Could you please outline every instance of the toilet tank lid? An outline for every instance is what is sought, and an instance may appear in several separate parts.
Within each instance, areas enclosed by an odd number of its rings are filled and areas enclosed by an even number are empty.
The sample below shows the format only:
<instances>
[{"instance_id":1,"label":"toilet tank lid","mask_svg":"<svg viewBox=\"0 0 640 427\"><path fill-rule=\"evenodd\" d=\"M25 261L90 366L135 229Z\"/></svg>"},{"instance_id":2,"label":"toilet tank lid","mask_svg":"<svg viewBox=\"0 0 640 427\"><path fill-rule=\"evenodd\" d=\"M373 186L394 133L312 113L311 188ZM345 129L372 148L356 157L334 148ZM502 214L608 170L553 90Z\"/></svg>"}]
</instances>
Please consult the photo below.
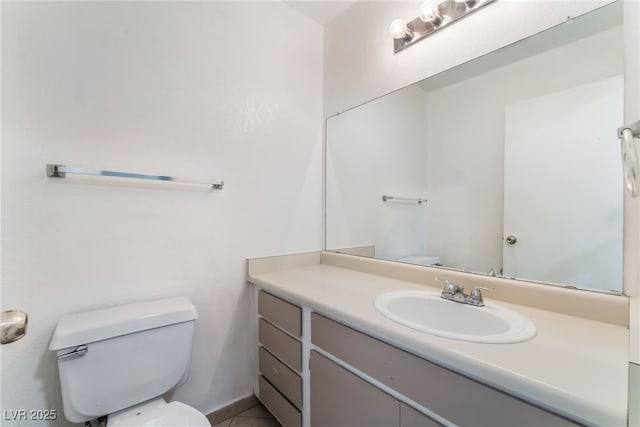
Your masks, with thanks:
<instances>
[{"instance_id":1,"label":"toilet tank lid","mask_svg":"<svg viewBox=\"0 0 640 427\"><path fill-rule=\"evenodd\" d=\"M59 320L49 346L49 350L55 351L132 333L197 319L198 314L194 306L187 298L181 296L137 303L121 305L90 311L66 315Z\"/></svg>"}]
</instances>

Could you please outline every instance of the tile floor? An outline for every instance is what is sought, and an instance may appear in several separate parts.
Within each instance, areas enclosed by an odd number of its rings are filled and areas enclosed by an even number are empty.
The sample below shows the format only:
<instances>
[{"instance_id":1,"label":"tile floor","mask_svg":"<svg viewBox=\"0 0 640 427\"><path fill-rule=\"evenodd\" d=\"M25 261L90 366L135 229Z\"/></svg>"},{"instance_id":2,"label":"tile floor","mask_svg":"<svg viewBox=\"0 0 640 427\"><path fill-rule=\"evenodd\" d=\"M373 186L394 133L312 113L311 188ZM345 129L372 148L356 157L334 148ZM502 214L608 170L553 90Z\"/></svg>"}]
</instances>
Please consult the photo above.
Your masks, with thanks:
<instances>
[{"instance_id":1,"label":"tile floor","mask_svg":"<svg viewBox=\"0 0 640 427\"><path fill-rule=\"evenodd\" d=\"M223 421L213 426L214 427L280 427L280 424L262 404L257 405L233 417Z\"/></svg>"}]
</instances>

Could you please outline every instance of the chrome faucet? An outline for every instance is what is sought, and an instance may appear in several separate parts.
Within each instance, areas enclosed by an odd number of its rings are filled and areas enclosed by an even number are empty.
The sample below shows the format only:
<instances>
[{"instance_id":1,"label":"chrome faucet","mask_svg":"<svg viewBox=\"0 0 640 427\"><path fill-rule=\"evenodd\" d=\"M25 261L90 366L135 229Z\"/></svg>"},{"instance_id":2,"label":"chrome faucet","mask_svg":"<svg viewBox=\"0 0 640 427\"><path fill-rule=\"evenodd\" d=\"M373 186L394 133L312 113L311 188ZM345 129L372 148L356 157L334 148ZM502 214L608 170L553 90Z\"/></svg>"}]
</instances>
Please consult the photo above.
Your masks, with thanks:
<instances>
[{"instance_id":1,"label":"chrome faucet","mask_svg":"<svg viewBox=\"0 0 640 427\"><path fill-rule=\"evenodd\" d=\"M475 287L468 295L464 293L464 288L447 280L436 278L434 279L440 281L444 280L444 286L441 294L441 298L464 304L468 304L474 306L481 307L485 305L482 297L481 290L493 290L493 288L481 287Z\"/></svg>"},{"instance_id":2,"label":"chrome faucet","mask_svg":"<svg viewBox=\"0 0 640 427\"><path fill-rule=\"evenodd\" d=\"M501 268L491 268L487 273L488 276L495 277L502 276L503 272L503 269Z\"/></svg>"}]
</instances>

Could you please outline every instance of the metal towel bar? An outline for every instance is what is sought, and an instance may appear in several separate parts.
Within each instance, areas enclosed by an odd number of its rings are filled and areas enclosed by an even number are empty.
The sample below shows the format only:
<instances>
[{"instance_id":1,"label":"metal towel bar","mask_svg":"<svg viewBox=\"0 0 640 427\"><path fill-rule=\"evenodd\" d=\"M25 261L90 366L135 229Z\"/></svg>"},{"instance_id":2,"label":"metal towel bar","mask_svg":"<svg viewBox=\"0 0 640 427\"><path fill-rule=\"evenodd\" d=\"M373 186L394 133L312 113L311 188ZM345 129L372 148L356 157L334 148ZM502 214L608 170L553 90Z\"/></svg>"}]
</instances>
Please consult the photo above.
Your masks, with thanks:
<instances>
[{"instance_id":1,"label":"metal towel bar","mask_svg":"<svg viewBox=\"0 0 640 427\"><path fill-rule=\"evenodd\" d=\"M384 195L382 197L382 201L385 202L392 200L407 201L412 202L416 202L419 204L426 203L428 199L418 198L412 198L400 197Z\"/></svg>"},{"instance_id":2,"label":"metal towel bar","mask_svg":"<svg viewBox=\"0 0 640 427\"><path fill-rule=\"evenodd\" d=\"M135 173L88 169L84 168L68 166L56 164L47 164L47 176L55 178L65 178L67 173L71 174L75 174L99 176L107 176L120 178L140 179L158 181L168 181L185 183L202 184L211 185L211 188L216 190L223 189L225 181L217 180L208 181L174 177L170 176Z\"/></svg>"}]
</instances>

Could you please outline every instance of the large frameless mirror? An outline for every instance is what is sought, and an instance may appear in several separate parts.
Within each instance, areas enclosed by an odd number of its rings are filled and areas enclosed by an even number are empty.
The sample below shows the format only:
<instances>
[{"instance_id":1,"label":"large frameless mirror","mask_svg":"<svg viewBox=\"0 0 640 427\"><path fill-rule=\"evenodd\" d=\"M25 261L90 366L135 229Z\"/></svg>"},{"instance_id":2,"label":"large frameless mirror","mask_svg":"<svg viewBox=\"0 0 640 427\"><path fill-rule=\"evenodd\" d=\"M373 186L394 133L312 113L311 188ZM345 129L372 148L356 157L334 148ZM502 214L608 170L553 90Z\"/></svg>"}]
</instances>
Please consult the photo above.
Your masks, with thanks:
<instances>
[{"instance_id":1,"label":"large frameless mirror","mask_svg":"<svg viewBox=\"0 0 640 427\"><path fill-rule=\"evenodd\" d=\"M615 130L623 123L623 73L624 49L621 2L616 2L499 50L332 117L327 121L326 174L326 250L538 282L621 293L622 287L623 188L619 141Z\"/></svg>"}]
</instances>

